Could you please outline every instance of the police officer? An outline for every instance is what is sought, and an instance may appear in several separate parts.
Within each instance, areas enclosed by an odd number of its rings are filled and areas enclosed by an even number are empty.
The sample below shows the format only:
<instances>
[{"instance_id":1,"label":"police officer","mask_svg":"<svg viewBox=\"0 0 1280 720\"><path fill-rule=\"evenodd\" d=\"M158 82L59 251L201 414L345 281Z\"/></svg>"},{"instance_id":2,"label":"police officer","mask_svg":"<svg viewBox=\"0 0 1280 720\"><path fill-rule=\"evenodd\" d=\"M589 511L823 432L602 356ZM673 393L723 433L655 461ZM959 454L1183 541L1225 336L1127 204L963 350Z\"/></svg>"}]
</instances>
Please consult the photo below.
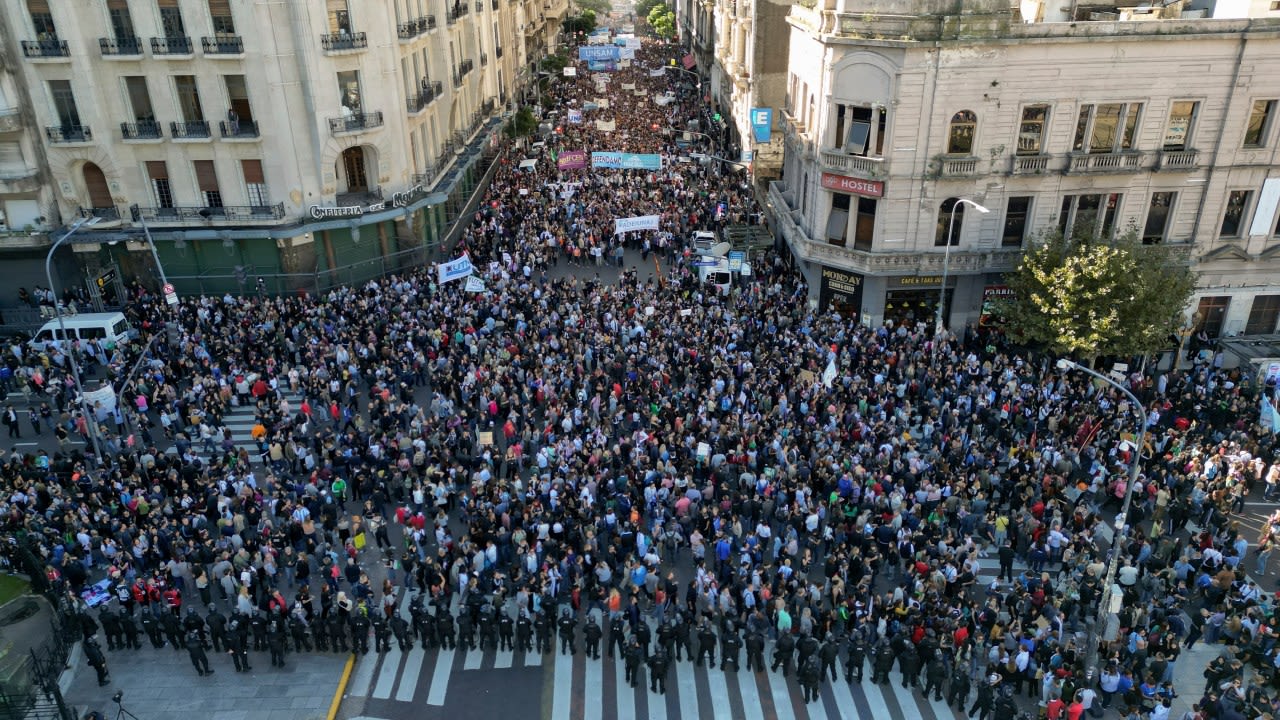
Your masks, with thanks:
<instances>
[{"instance_id":1,"label":"police officer","mask_svg":"<svg viewBox=\"0 0 1280 720\"><path fill-rule=\"evenodd\" d=\"M526 609L521 609L516 625L515 633L516 637L516 645L518 650L527 654L533 651L532 639L533 633L533 623Z\"/></svg>"},{"instance_id":2,"label":"police officer","mask_svg":"<svg viewBox=\"0 0 1280 720\"><path fill-rule=\"evenodd\" d=\"M920 670L920 659L914 643L907 641L901 653L898 657L899 664L899 668L903 675L902 684L902 688L914 687L918 687L918 677Z\"/></svg>"},{"instance_id":3,"label":"police officer","mask_svg":"<svg viewBox=\"0 0 1280 720\"><path fill-rule=\"evenodd\" d=\"M970 689L970 681L968 673L961 663L957 662L951 673L949 688L946 701L948 706L956 707L963 711Z\"/></svg>"},{"instance_id":4,"label":"police officer","mask_svg":"<svg viewBox=\"0 0 1280 720\"><path fill-rule=\"evenodd\" d=\"M740 667L739 663L740 651L743 644L733 620L726 620L725 626L722 632L721 641L721 660L720 669L737 672Z\"/></svg>"},{"instance_id":5,"label":"police officer","mask_svg":"<svg viewBox=\"0 0 1280 720\"><path fill-rule=\"evenodd\" d=\"M276 618L269 625L267 643L270 653L272 667L284 668L284 656L286 649L286 634L283 619Z\"/></svg>"},{"instance_id":6,"label":"police officer","mask_svg":"<svg viewBox=\"0 0 1280 720\"><path fill-rule=\"evenodd\" d=\"M185 644L192 663L201 677L215 673L209 666L208 658L205 651L204 645L204 641L196 631L192 630L187 633L185 640Z\"/></svg>"},{"instance_id":7,"label":"police officer","mask_svg":"<svg viewBox=\"0 0 1280 720\"><path fill-rule=\"evenodd\" d=\"M199 616L194 607L188 609L187 613L182 622L184 632L188 634L195 631L205 647L209 647L205 627L204 619Z\"/></svg>"},{"instance_id":8,"label":"police officer","mask_svg":"<svg viewBox=\"0 0 1280 720\"><path fill-rule=\"evenodd\" d=\"M268 624L266 619L260 610L256 610L250 620L250 627L253 637L253 651L260 652L266 650Z\"/></svg>"},{"instance_id":9,"label":"police officer","mask_svg":"<svg viewBox=\"0 0 1280 720\"><path fill-rule=\"evenodd\" d=\"M780 634L775 646L774 657L771 667L771 671L777 671L781 666L783 677L788 676L795 647L795 638L788 632L784 632Z\"/></svg>"},{"instance_id":10,"label":"police officer","mask_svg":"<svg viewBox=\"0 0 1280 720\"><path fill-rule=\"evenodd\" d=\"M669 665L669 656L665 647L659 645L648 661L650 676L650 692L657 692L665 695L666 687L666 678Z\"/></svg>"},{"instance_id":11,"label":"police officer","mask_svg":"<svg viewBox=\"0 0 1280 720\"><path fill-rule=\"evenodd\" d=\"M638 643L633 637L631 641L627 646L624 652L625 679L632 688L636 687L638 670L641 663L642 653Z\"/></svg>"},{"instance_id":12,"label":"police officer","mask_svg":"<svg viewBox=\"0 0 1280 720\"><path fill-rule=\"evenodd\" d=\"M125 647L136 650L140 648L138 624L130 613L121 613L120 618L121 634Z\"/></svg>"},{"instance_id":13,"label":"police officer","mask_svg":"<svg viewBox=\"0 0 1280 720\"><path fill-rule=\"evenodd\" d=\"M669 618L664 618L662 622L659 626L655 637L657 645L666 651L668 659L668 663L670 663L670 658L674 656L674 629Z\"/></svg>"},{"instance_id":14,"label":"police officer","mask_svg":"<svg viewBox=\"0 0 1280 720\"><path fill-rule=\"evenodd\" d=\"M329 633L325 618L322 614L315 617L311 624L311 631L317 652L329 652Z\"/></svg>"},{"instance_id":15,"label":"police officer","mask_svg":"<svg viewBox=\"0 0 1280 720\"><path fill-rule=\"evenodd\" d=\"M165 611L160 614L160 622L168 641L175 651L180 651L184 645L182 624L178 617L171 612Z\"/></svg>"},{"instance_id":16,"label":"police officer","mask_svg":"<svg viewBox=\"0 0 1280 720\"><path fill-rule=\"evenodd\" d=\"M765 645L764 635L757 630L751 630L747 636L745 643L747 659L747 668L749 672L764 672L763 653Z\"/></svg>"},{"instance_id":17,"label":"police officer","mask_svg":"<svg viewBox=\"0 0 1280 720\"><path fill-rule=\"evenodd\" d=\"M437 610L435 626L439 647L451 650L455 649L456 645L455 640L455 629L454 618L447 608Z\"/></svg>"},{"instance_id":18,"label":"police officer","mask_svg":"<svg viewBox=\"0 0 1280 720\"><path fill-rule=\"evenodd\" d=\"M159 622L149 607L144 607L141 612L141 624L143 629L154 648L158 649L164 647L164 642Z\"/></svg>"},{"instance_id":19,"label":"police officer","mask_svg":"<svg viewBox=\"0 0 1280 720\"><path fill-rule=\"evenodd\" d=\"M476 648L476 638L475 631L470 612L465 608L460 610L457 620L457 644L464 650L469 650L474 651ZM423 641L425 649L427 641L424 636Z\"/></svg>"},{"instance_id":20,"label":"police officer","mask_svg":"<svg viewBox=\"0 0 1280 720\"><path fill-rule=\"evenodd\" d=\"M509 612L503 610L498 613L498 633L499 641L498 646L499 650L510 650L514 651L514 623Z\"/></svg>"},{"instance_id":21,"label":"police officer","mask_svg":"<svg viewBox=\"0 0 1280 720\"><path fill-rule=\"evenodd\" d=\"M678 661L682 660L682 648L684 657L690 660L694 660L694 654L692 650L692 644L691 631L688 623L681 613L677 613L673 625L673 629L675 652L675 660Z\"/></svg>"},{"instance_id":22,"label":"police officer","mask_svg":"<svg viewBox=\"0 0 1280 720\"><path fill-rule=\"evenodd\" d=\"M372 620L372 624L375 642L375 652L380 653L388 652L390 648L391 629L383 613L374 613Z\"/></svg>"},{"instance_id":23,"label":"police officer","mask_svg":"<svg viewBox=\"0 0 1280 720\"><path fill-rule=\"evenodd\" d=\"M645 619L641 619L635 624L634 635L641 648L642 656L642 661L647 661L649 654L649 647L651 639L651 631Z\"/></svg>"},{"instance_id":24,"label":"police officer","mask_svg":"<svg viewBox=\"0 0 1280 720\"><path fill-rule=\"evenodd\" d=\"M252 670L248 660L249 636L248 619L242 615L237 614L231 618L228 624L228 632L226 640L228 651L232 656L236 672L246 672Z\"/></svg>"},{"instance_id":25,"label":"police officer","mask_svg":"<svg viewBox=\"0 0 1280 720\"><path fill-rule=\"evenodd\" d=\"M821 673L824 677L829 673L831 682L835 682L837 678L836 661L839 655L840 643L837 642L833 633L828 632L818 652L821 669Z\"/></svg>"},{"instance_id":26,"label":"police officer","mask_svg":"<svg viewBox=\"0 0 1280 720\"><path fill-rule=\"evenodd\" d=\"M479 632L480 639L479 644L480 649L483 650L487 647L497 648L497 624L496 611L491 603L485 602L480 611Z\"/></svg>"},{"instance_id":27,"label":"police officer","mask_svg":"<svg viewBox=\"0 0 1280 720\"><path fill-rule=\"evenodd\" d=\"M895 657L892 648L888 642L882 642L876 650L873 660L873 682L880 684L885 684L889 683L889 674Z\"/></svg>"},{"instance_id":28,"label":"police officer","mask_svg":"<svg viewBox=\"0 0 1280 720\"><path fill-rule=\"evenodd\" d=\"M227 624L227 618L219 612L214 605L210 605L208 614L206 615L205 622L208 627L213 651L220 653L224 651L224 642Z\"/></svg>"},{"instance_id":29,"label":"police officer","mask_svg":"<svg viewBox=\"0 0 1280 720\"><path fill-rule=\"evenodd\" d=\"M932 691L935 701L942 701L942 688L947 676L946 665L940 653L935 652L933 658L927 662L925 671L926 681L923 694L927 699Z\"/></svg>"},{"instance_id":30,"label":"police officer","mask_svg":"<svg viewBox=\"0 0 1280 720\"><path fill-rule=\"evenodd\" d=\"M410 637L408 622L398 613L394 613L389 622L391 630L396 638L398 647L401 652L406 652L412 648L412 640Z\"/></svg>"},{"instance_id":31,"label":"police officer","mask_svg":"<svg viewBox=\"0 0 1280 720\"><path fill-rule=\"evenodd\" d=\"M625 648L624 623L623 616L620 614L610 619L607 654L610 658L614 658L614 649L617 648L618 656L621 657Z\"/></svg>"},{"instance_id":32,"label":"police officer","mask_svg":"<svg viewBox=\"0 0 1280 720\"><path fill-rule=\"evenodd\" d=\"M289 615L288 626L291 637L293 641L293 648L295 653L304 651L311 652L311 646L307 634L308 627L300 608Z\"/></svg>"},{"instance_id":33,"label":"police officer","mask_svg":"<svg viewBox=\"0 0 1280 720\"><path fill-rule=\"evenodd\" d=\"M95 669L99 686L106 686L109 682L110 678L106 660L101 648L94 636L84 639L83 647L88 663Z\"/></svg>"},{"instance_id":34,"label":"police officer","mask_svg":"<svg viewBox=\"0 0 1280 720\"><path fill-rule=\"evenodd\" d=\"M856 629L849 638L845 668L845 681L851 683L855 681L861 683L863 679L863 672L866 650L862 632Z\"/></svg>"},{"instance_id":35,"label":"police officer","mask_svg":"<svg viewBox=\"0 0 1280 720\"><path fill-rule=\"evenodd\" d=\"M584 637L586 645L586 656L592 659L600 659L599 649L600 641L603 634L602 630L597 622L594 614L589 613L584 631Z\"/></svg>"},{"instance_id":36,"label":"police officer","mask_svg":"<svg viewBox=\"0 0 1280 720\"><path fill-rule=\"evenodd\" d=\"M543 610L539 610L537 615L534 616L534 634L538 641L538 651L544 655L552 650L552 621L547 615L547 611Z\"/></svg>"},{"instance_id":37,"label":"police officer","mask_svg":"<svg viewBox=\"0 0 1280 720\"><path fill-rule=\"evenodd\" d=\"M818 640L808 633L803 633L801 638L797 645L797 669L803 666L810 657L816 656L820 647Z\"/></svg>"},{"instance_id":38,"label":"police officer","mask_svg":"<svg viewBox=\"0 0 1280 720\"><path fill-rule=\"evenodd\" d=\"M977 720L983 720L991 713L995 699L996 688L1001 679L999 674L993 673L988 678L986 683L980 684L973 706L969 709L968 714L972 719L977 712Z\"/></svg>"},{"instance_id":39,"label":"police officer","mask_svg":"<svg viewBox=\"0 0 1280 720\"><path fill-rule=\"evenodd\" d=\"M435 615L425 608L419 608L417 613L414 617L414 624L415 630L422 643L424 650L436 647L440 644L439 624ZM469 613L465 613L468 628L471 627ZM449 614L442 611L441 615Z\"/></svg>"},{"instance_id":40,"label":"police officer","mask_svg":"<svg viewBox=\"0 0 1280 720\"><path fill-rule=\"evenodd\" d=\"M804 703L819 701L820 686L823 675L821 667L821 661L816 653L810 653L799 667L798 674L804 693Z\"/></svg>"},{"instance_id":41,"label":"police officer","mask_svg":"<svg viewBox=\"0 0 1280 720\"><path fill-rule=\"evenodd\" d=\"M348 651L347 639L348 635L348 628L342 617L339 613L333 612L329 617L327 621L331 648L334 652L339 652L344 653Z\"/></svg>"},{"instance_id":42,"label":"police officer","mask_svg":"<svg viewBox=\"0 0 1280 720\"><path fill-rule=\"evenodd\" d=\"M716 636L709 622L705 618L700 625L697 633L698 647L698 652L695 664L701 667L704 658L709 658L709 667L715 667Z\"/></svg>"},{"instance_id":43,"label":"police officer","mask_svg":"<svg viewBox=\"0 0 1280 720\"><path fill-rule=\"evenodd\" d=\"M103 632L106 636L108 650L113 651L123 648L122 634L118 615L110 607L106 607L99 613L99 622Z\"/></svg>"},{"instance_id":44,"label":"police officer","mask_svg":"<svg viewBox=\"0 0 1280 720\"><path fill-rule=\"evenodd\" d=\"M558 622L559 633L561 640L561 654L565 654L576 655L576 620L572 617L570 608L566 607L562 609L560 620Z\"/></svg>"},{"instance_id":45,"label":"police officer","mask_svg":"<svg viewBox=\"0 0 1280 720\"><path fill-rule=\"evenodd\" d=\"M362 607L354 612L350 624L350 629L352 637L352 654L367 654L369 649L368 646L368 638L371 626L370 619Z\"/></svg>"}]
</instances>

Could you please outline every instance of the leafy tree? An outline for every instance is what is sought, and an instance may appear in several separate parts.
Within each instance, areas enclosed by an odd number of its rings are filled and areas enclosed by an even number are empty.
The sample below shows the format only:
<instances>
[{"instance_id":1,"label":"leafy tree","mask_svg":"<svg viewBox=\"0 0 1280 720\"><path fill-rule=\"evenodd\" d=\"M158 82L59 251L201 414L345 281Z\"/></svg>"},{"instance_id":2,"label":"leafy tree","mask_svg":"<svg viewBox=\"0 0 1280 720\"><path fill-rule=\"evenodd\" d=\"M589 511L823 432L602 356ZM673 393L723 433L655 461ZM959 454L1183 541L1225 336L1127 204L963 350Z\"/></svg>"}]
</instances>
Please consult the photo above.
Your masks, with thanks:
<instances>
[{"instance_id":1,"label":"leafy tree","mask_svg":"<svg viewBox=\"0 0 1280 720\"><path fill-rule=\"evenodd\" d=\"M544 57L541 63L542 69L547 71L554 75L559 75L569 62L568 57L562 53L557 53Z\"/></svg>"},{"instance_id":2,"label":"leafy tree","mask_svg":"<svg viewBox=\"0 0 1280 720\"><path fill-rule=\"evenodd\" d=\"M1042 234L1024 254L1017 270L1006 279L1013 297L998 304L996 311L1013 337L1056 353L1075 354L1092 361L1100 355L1135 355L1152 353L1167 347L1169 335L1180 325L1180 316L1194 290L1195 276L1187 263L1166 246L1140 244L1136 228L1131 227L1118 238L1110 242L1079 235L1067 238L1056 230ZM1091 226L1081 220L1076 226Z\"/></svg>"},{"instance_id":3,"label":"leafy tree","mask_svg":"<svg viewBox=\"0 0 1280 720\"><path fill-rule=\"evenodd\" d=\"M675 15L664 3L653 8L648 14L646 20L657 36L668 39L674 37L675 31Z\"/></svg>"},{"instance_id":4,"label":"leafy tree","mask_svg":"<svg viewBox=\"0 0 1280 720\"><path fill-rule=\"evenodd\" d=\"M509 124L507 125L506 132L509 137L522 137L530 135L537 130L538 124L537 119L529 108L525 107L521 107L515 114Z\"/></svg>"},{"instance_id":5,"label":"leafy tree","mask_svg":"<svg viewBox=\"0 0 1280 720\"><path fill-rule=\"evenodd\" d=\"M563 30L567 33L579 33L588 34L595 30L597 17L595 12L590 9L586 9L580 15L568 18L563 24Z\"/></svg>"},{"instance_id":6,"label":"leafy tree","mask_svg":"<svg viewBox=\"0 0 1280 720\"><path fill-rule=\"evenodd\" d=\"M640 0L636 4L636 9L635 13L637 17L642 17L647 18L654 8L665 4L663 0Z\"/></svg>"}]
</instances>

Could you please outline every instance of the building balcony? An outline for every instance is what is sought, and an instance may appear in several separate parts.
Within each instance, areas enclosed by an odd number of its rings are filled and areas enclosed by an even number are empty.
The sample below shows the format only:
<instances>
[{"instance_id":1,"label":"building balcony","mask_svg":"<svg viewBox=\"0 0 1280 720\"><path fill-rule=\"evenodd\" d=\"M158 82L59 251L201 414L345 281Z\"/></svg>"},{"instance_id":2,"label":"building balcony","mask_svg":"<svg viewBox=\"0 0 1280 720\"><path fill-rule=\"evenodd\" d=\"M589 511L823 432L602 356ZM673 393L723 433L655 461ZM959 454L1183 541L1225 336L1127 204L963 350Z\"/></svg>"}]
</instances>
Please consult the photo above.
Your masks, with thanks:
<instances>
[{"instance_id":1,"label":"building balcony","mask_svg":"<svg viewBox=\"0 0 1280 720\"><path fill-rule=\"evenodd\" d=\"M10 194L35 192L40 189L39 172L37 168L28 167L0 170L0 193Z\"/></svg>"},{"instance_id":2,"label":"building balcony","mask_svg":"<svg viewBox=\"0 0 1280 720\"><path fill-rule=\"evenodd\" d=\"M447 23L451 25L455 24L459 19L468 15L470 11L470 5L466 2L460 2L447 9Z\"/></svg>"},{"instance_id":3,"label":"building balcony","mask_svg":"<svg viewBox=\"0 0 1280 720\"><path fill-rule=\"evenodd\" d=\"M92 143L93 138L90 126L78 125L46 126L46 137L51 144L69 144Z\"/></svg>"},{"instance_id":4,"label":"building balcony","mask_svg":"<svg viewBox=\"0 0 1280 720\"><path fill-rule=\"evenodd\" d=\"M179 122L170 122L171 136L176 140L209 140L211 136L210 122L203 120L195 120L197 121Z\"/></svg>"},{"instance_id":5,"label":"building balcony","mask_svg":"<svg viewBox=\"0 0 1280 720\"><path fill-rule=\"evenodd\" d=\"M260 136L259 124L255 121L247 120L237 120L233 122L229 121L220 121L219 126L221 137L225 140L257 140Z\"/></svg>"},{"instance_id":6,"label":"building balcony","mask_svg":"<svg viewBox=\"0 0 1280 720\"><path fill-rule=\"evenodd\" d=\"M88 208L82 207L78 208L78 213L81 218L97 218L103 222L119 222L121 218L119 208L114 206L96 207Z\"/></svg>"},{"instance_id":7,"label":"building balcony","mask_svg":"<svg viewBox=\"0 0 1280 720\"><path fill-rule=\"evenodd\" d=\"M132 123L120 123L122 139L126 141L134 141L159 140L163 138L163 133L161 125L154 121L140 121Z\"/></svg>"},{"instance_id":8,"label":"building balcony","mask_svg":"<svg viewBox=\"0 0 1280 720\"><path fill-rule=\"evenodd\" d=\"M397 25L397 33L400 40L409 40L422 35L432 30L436 29L436 21L434 15L427 15Z\"/></svg>"},{"instance_id":9,"label":"building balcony","mask_svg":"<svg viewBox=\"0 0 1280 720\"><path fill-rule=\"evenodd\" d=\"M381 188L377 187L370 189L335 194L335 205L342 207L360 206L365 207L383 202L384 198Z\"/></svg>"},{"instance_id":10,"label":"building balcony","mask_svg":"<svg viewBox=\"0 0 1280 720\"><path fill-rule=\"evenodd\" d=\"M242 56L244 52L243 37L236 35L216 35L211 37L202 37L202 45L203 53L207 56Z\"/></svg>"},{"instance_id":11,"label":"building balcony","mask_svg":"<svg viewBox=\"0 0 1280 720\"><path fill-rule=\"evenodd\" d=\"M965 178L979 174L979 158L971 156L944 156L939 158L936 170L938 178Z\"/></svg>"},{"instance_id":12,"label":"building balcony","mask_svg":"<svg viewBox=\"0 0 1280 720\"><path fill-rule=\"evenodd\" d=\"M434 81L429 83L416 94L408 99L407 104L407 110L411 115L422 111L431 103L443 94L443 87L441 81Z\"/></svg>"},{"instance_id":13,"label":"building balcony","mask_svg":"<svg viewBox=\"0 0 1280 720\"><path fill-rule=\"evenodd\" d=\"M783 110L782 114L785 121L797 135L804 135L807 130L807 126L805 122L802 118L792 115L788 110Z\"/></svg>"},{"instance_id":14,"label":"building balcony","mask_svg":"<svg viewBox=\"0 0 1280 720\"><path fill-rule=\"evenodd\" d=\"M1092 153L1072 152L1068 156L1067 174L1099 174L1137 172L1141 169L1144 153L1138 151L1123 151L1108 153Z\"/></svg>"},{"instance_id":15,"label":"building balcony","mask_svg":"<svg viewBox=\"0 0 1280 720\"><path fill-rule=\"evenodd\" d=\"M363 31L356 33L333 33L322 35L321 40L322 50L326 53L337 53L361 51L367 49L367 36Z\"/></svg>"},{"instance_id":16,"label":"building balcony","mask_svg":"<svg viewBox=\"0 0 1280 720\"><path fill-rule=\"evenodd\" d=\"M822 149L820 155L820 162L824 168L838 173L871 179L884 177L888 172L888 163L884 157L866 157L846 154L838 150L832 149Z\"/></svg>"},{"instance_id":17,"label":"building balcony","mask_svg":"<svg viewBox=\"0 0 1280 720\"><path fill-rule=\"evenodd\" d=\"M20 110L17 107L0 109L0 133L10 133L22 131L23 127L22 116Z\"/></svg>"},{"instance_id":18,"label":"building balcony","mask_svg":"<svg viewBox=\"0 0 1280 720\"><path fill-rule=\"evenodd\" d=\"M152 37L150 42L153 55L176 56L188 56L193 55L193 45L190 37Z\"/></svg>"},{"instance_id":19,"label":"building balcony","mask_svg":"<svg viewBox=\"0 0 1280 720\"><path fill-rule=\"evenodd\" d=\"M32 59L49 59L70 58L68 41L53 38L32 41L22 41L21 46L25 57Z\"/></svg>"},{"instance_id":20,"label":"building balcony","mask_svg":"<svg viewBox=\"0 0 1280 720\"><path fill-rule=\"evenodd\" d=\"M329 119L330 133L336 136L341 135L359 133L378 128L383 125L383 114L379 111L374 113L355 114Z\"/></svg>"},{"instance_id":21,"label":"building balcony","mask_svg":"<svg viewBox=\"0 0 1280 720\"><path fill-rule=\"evenodd\" d=\"M1048 154L1037 154L1033 155L1015 155L1011 157L1010 173L1014 175L1029 175L1042 174L1048 170L1048 166L1052 156Z\"/></svg>"},{"instance_id":22,"label":"building balcony","mask_svg":"<svg viewBox=\"0 0 1280 720\"><path fill-rule=\"evenodd\" d=\"M284 219L285 213L283 202L274 205L254 206L232 206L210 207L185 206L165 207L139 207L134 215L135 219L160 224L200 222L229 222L276 221Z\"/></svg>"},{"instance_id":23,"label":"building balcony","mask_svg":"<svg viewBox=\"0 0 1280 720\"><path fill-rule=\"evenodd\" d=\"M1184 150L1162 150L1157 153L1157 160L1154 170L1159 171L1192 171L1198 169L1198 150L1192 149Z\"/></svg>"},{"instance_id":24,"label":"building balcony","mask_svg":"<svg viewBox=\"0 0 1280 720\"><path fill-rule=\"evenodd\" d=\"M144 55L143 45L140 39L136 37L120 38L105 38L99 38L99 43L101 54L104 58L113 59L135 59Z\"/></svg>"}]
</instances>

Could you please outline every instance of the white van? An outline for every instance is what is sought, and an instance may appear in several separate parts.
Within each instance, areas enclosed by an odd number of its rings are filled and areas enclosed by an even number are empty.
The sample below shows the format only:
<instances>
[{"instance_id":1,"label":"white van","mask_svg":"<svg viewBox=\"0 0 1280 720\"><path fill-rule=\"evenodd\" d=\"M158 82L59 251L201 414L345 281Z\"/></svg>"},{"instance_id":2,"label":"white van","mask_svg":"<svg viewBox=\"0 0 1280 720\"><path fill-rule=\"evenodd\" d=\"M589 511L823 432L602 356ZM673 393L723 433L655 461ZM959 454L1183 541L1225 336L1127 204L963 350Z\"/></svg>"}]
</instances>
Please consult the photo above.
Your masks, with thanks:
<instances>
[{"instance_id":1,"label":"white van","mask_svg":"<svg viewBox=\"0 0 1280 720\"><path fill-rule=\"evenodd\" d=\"M701 255L709 255L711 250L717 243L715 233L708 231L695 231L693 235L693 248L695 253Z\"/></svg>"},{"instance_id":2,"label":"white van","mask_svg":"<svg viewBox=\"0 0 1280 720\"><path fill-rule=\"evenodd\" d=\"M119 344L128 342L136 335L122 312L107 312L105 313L82 313L74 315L64 315L62 321L69 336L84 341L95 339L102 341L109 348ZM62 331L59 322L56 318L45 323L28 343L30 347L38 351L43 351L50 345L62 339Z\"/></svg>"},{"instance_id":3,"label":"white van","mask_svg":"<svg viewBox=\"0 0 1280 720\"><path fill-rule=\"evenodd\" d=\"M701 256L696 263L699 278L701 282L715 286L720 295L726 295L730 292L732 281L732 274L729 270L728 258L723 257Z\"/></svg>"}]
</instances>

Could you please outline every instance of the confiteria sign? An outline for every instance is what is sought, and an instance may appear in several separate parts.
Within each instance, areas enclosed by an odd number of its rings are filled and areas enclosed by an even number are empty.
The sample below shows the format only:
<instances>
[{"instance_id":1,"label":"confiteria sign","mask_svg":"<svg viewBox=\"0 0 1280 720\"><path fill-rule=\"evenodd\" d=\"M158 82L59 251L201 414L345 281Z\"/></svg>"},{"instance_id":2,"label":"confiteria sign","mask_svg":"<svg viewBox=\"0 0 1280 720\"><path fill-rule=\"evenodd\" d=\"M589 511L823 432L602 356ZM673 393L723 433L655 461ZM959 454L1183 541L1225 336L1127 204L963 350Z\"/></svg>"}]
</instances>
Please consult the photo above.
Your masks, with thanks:
<instances>
[{"instance_id":1,"label":"confiteria sign","mask_svg":"<svg viewBox=\"0 0 1280 720\"><path fill-rule=\"evenodd\" d=\"M391 208L402 208L427 193L426 186L419 184L405 191L393 194L390 200L369 205L339 206L325 206L313 205L309 207L308 214L310 218L316 220L342 218L360 217L369 213L379 212Z\"/></svg>"},{"instance_id":2,"label":"confiteria sign","mask_svg":"<svg viewBox=\"0 0 1280 720\"><path fill-rule=\"evenodd\" d=\"M825 189L869 197L880 198L884 193L884 182L850 177L824 172L821 176L821 186Z\"/></svg>"}]
</instances>

